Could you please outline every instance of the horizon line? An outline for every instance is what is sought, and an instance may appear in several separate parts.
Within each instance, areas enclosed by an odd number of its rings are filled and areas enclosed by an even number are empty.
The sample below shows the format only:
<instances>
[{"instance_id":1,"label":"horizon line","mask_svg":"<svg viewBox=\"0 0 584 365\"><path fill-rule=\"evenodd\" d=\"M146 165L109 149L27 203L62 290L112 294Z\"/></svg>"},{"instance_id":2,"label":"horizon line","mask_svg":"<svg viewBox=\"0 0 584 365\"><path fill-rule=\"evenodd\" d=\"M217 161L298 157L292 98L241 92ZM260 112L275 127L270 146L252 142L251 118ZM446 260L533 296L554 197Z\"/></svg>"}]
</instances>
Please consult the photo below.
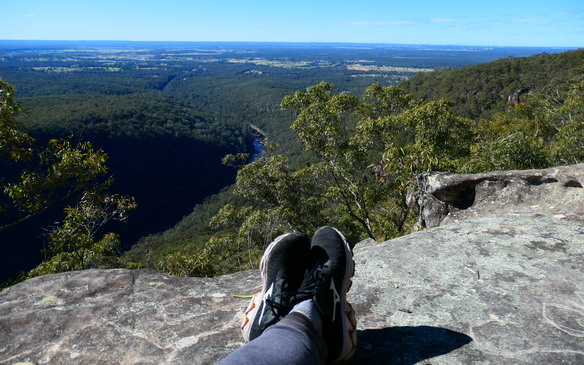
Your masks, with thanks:
<instances>
[{"instance_id":1,"label":"horizon line","mask_svg":"<svg viewBox=\"0 0 584 365\"><path fill-rule=\"evenodd\" d=\"M584 48L584 46L536 46L530 45L526 46L508 45L501 45L457 44L412 43L367 42L354 42L332 41L232 41L218 40L214 41L204 40L191 41L181 40L109 40L105 39L99 40L92 39L78 40L70 40L62 39L58 40L36 39L0 39L0 42L68 42L75 43L86 42L137 43L220 43L273 44L328 44L375 45L408 46L425 46L448 47L471 47L494 48L540 48L563 49L579 49Z\"/></svg>"}]
</instances>

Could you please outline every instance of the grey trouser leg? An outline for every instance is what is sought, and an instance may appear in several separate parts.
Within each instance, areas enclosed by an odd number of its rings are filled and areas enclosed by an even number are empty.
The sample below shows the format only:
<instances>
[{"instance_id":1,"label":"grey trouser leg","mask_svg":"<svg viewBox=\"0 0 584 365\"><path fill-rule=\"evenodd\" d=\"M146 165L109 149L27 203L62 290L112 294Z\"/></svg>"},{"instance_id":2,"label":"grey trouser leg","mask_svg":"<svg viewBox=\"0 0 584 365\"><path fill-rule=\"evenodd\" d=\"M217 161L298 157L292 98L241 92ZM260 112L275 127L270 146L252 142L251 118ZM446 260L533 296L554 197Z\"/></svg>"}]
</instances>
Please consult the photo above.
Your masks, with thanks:
<instances>
[{"instance_id":1,"label":"grey trouser leg","mask_svg":"<svg viewBox=\"0 0 584 365\"><path fill-rule=\"evenodd\" d=\"M220 362L220 365L299 365L320 365L325 363L327 354L326 346L323 340L307 317L297 312L291 312L281 320L264 331L260 336L233 352Z\"/></svg>"}]
</instances>

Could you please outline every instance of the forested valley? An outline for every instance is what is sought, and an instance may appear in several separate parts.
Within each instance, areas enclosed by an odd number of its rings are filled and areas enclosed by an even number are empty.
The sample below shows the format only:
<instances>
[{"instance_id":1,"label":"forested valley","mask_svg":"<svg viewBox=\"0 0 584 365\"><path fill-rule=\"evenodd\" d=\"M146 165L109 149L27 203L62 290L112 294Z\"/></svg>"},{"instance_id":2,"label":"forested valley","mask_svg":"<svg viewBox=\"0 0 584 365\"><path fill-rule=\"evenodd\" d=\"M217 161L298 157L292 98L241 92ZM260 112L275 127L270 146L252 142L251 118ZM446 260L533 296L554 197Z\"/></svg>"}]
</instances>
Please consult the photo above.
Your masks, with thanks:
<instances>
[{"instance_id":1,"label":"forested valley","mask_svg":"<svg viewBox=\"0 0 584 365\"><path fill-rule=\"evenodd\" d=\"M405 195L419 173L436 170L470 172L512 168L532 168L580 162L584 159L584 52L535 49L313 44L204 44L4 42L0 44L1 113L0 180L0 241L3 247L1 281L18 280L45 273L96 267L152 268L177 275L210 276L255 267L266 245L278 234L292 230L310 232L325 224L336 225L354 242L369 237L379 241L411 232L414 216L405 204ZM264 153L250 161L254 141L261 140Z\"/></svg>"}]
</instances>

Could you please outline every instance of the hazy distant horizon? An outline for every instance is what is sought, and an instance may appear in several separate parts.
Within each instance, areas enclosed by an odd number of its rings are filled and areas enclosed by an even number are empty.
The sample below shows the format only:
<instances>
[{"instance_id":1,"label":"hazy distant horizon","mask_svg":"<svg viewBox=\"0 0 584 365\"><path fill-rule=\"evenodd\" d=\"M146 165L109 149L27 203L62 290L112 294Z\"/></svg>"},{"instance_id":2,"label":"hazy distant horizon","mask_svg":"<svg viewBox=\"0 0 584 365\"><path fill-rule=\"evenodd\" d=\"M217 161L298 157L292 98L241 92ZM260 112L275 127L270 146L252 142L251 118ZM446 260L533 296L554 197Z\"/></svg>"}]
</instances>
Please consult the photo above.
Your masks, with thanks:
<instances>
[{"instance_id":1,"label":"hazy distant horizon","mask_svg":"<svg viewBox=\"0 0 584 365\"><path fill-rule=\"evenodd\" d=\"M584 2L580 0L532 0L528 3L500 0L472 3L466 0L439 2L431 0L419 0L415 3L390 0L302 0L275 2L266 0L252 0L245 2L234 0L211 1L157 0L102 0L98 2L82 2L75 0L22 0L8 2L2 6L2 26L0 30L0 39L21 40L66 40L167 41L230 42L293 42L449 45L466 45L508 47L557 47L584 48Z\"/></svg>"},{"instance_id":2,"label":"hazy distant horizon","mask_svg":"<svg viewBox=\"0 0 584 365\"><path fill-rule=\"evenodd\" d=\"M189 45L238 44L284 46L299 46L306 45L323 46L330 45L351 46L388 47L392 48L397 47L414 48L427 47L448 48L448 47L464 49L465 48L475 48L483 50L493 48L514 48L537 49L572 50L583 48L584 47L570 46L509 46L489 45L467 44L439 44L417 43L391 43L369 42L333 42L311 41L196 41L152 40L109 40L105 39L97 40L68 40L62 39L58 40L40 39L0 39L0 47L5 43L32 43L57 44L61 43L66 44L72 44L86 45L95 44L131 44L168 45Z\"/></svg>"}]
</instances>

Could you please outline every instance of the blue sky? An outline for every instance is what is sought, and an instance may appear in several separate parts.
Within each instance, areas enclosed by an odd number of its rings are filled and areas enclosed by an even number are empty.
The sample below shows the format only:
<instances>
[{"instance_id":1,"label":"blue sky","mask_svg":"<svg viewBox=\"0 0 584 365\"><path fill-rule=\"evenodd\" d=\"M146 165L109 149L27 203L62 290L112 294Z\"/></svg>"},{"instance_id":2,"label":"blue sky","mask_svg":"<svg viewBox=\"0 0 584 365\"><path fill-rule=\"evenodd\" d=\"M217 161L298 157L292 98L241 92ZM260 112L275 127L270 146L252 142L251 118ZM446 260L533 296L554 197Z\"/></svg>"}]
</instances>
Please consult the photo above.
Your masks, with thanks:
<instances>
[{"instance_id":1,"label":"blue sky","mask_svg":"<svg viewBox=\"0 0 584 365\"><path fill-rule=\"evenodd\" d=\"M155 0L1 0L0 13L0 39L69 40L233 41L328 42L518 46L584 47L584 0L509 0L457 1L401 0L297 0L293 1L263 0Z\"/></svg>"}]
</instances>

